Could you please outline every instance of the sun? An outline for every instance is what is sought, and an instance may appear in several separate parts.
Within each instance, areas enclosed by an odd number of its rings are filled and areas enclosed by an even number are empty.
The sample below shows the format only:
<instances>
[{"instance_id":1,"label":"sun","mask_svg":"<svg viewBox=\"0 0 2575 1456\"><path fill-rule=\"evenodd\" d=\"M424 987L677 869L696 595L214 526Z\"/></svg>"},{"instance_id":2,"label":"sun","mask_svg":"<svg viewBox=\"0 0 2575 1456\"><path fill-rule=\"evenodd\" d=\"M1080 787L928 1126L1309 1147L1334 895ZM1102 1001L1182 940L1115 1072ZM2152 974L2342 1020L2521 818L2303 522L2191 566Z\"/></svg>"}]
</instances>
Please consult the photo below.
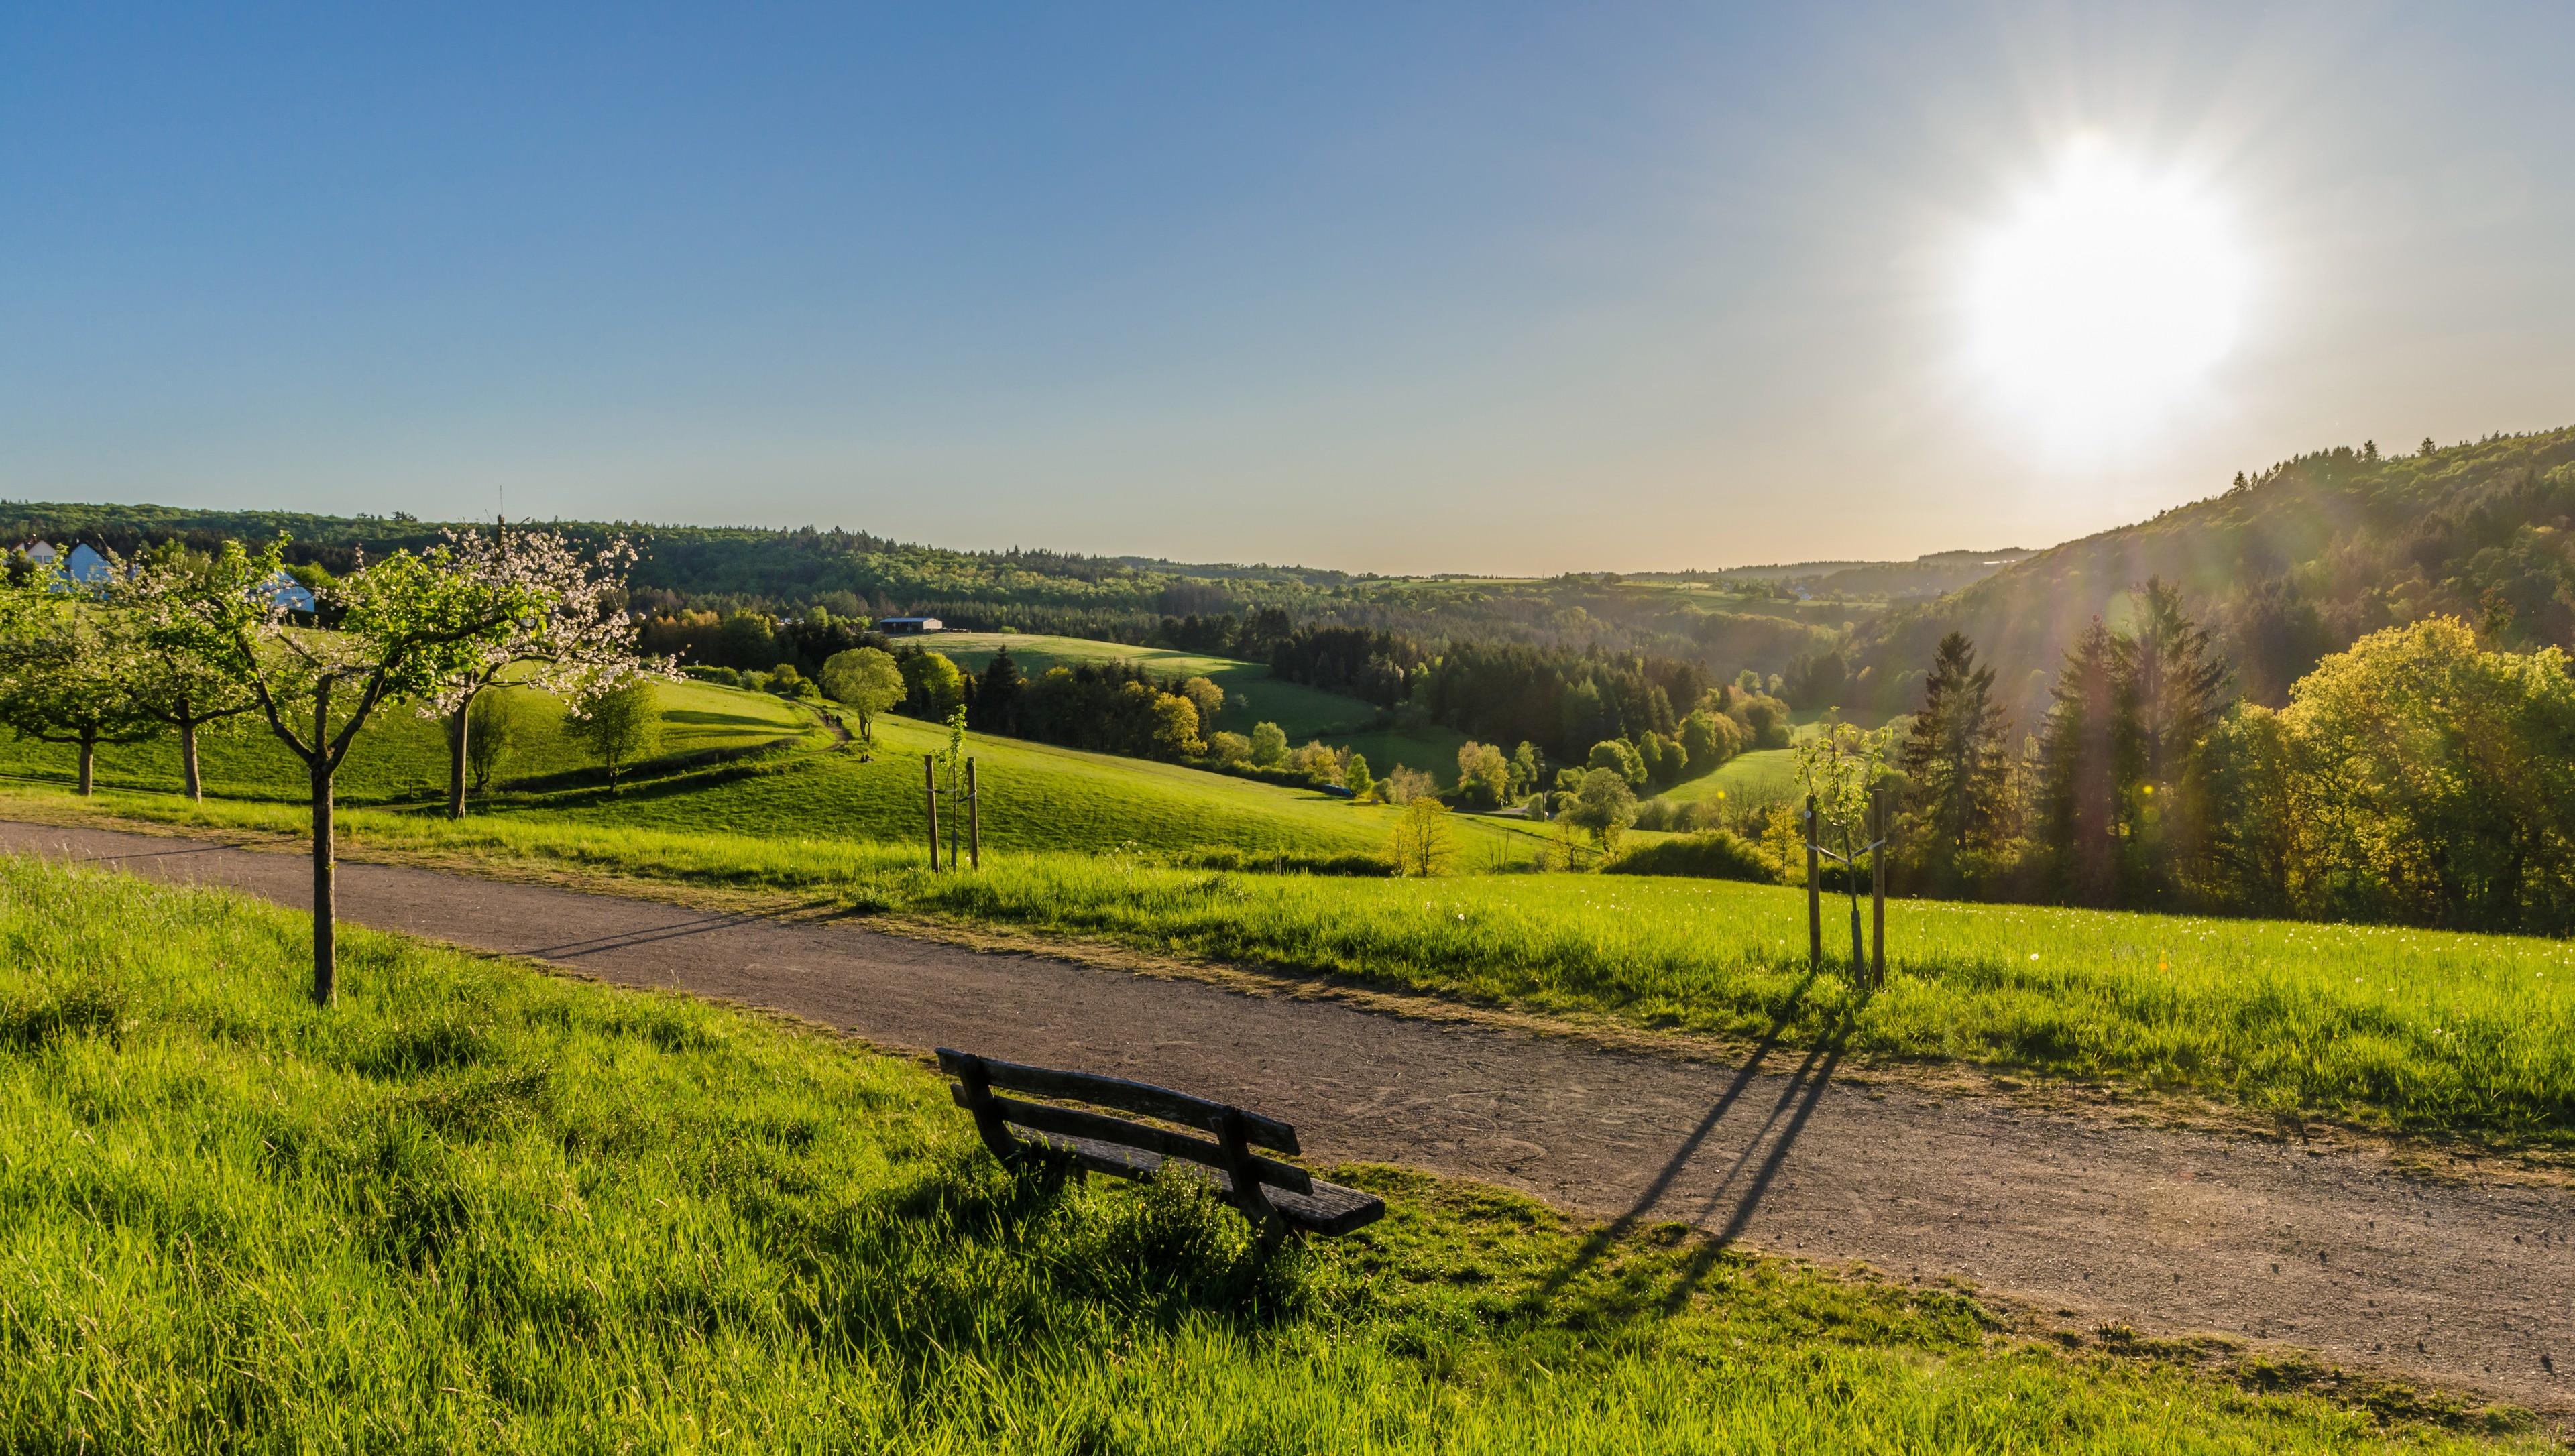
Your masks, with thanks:
<instances>
[{"instance_id":1,"label":"sun","mask_svg":"<svg viewBox=\"0 0 2575 1456\"><path fill-rule=\"evenodd\" d=\"M2247 267L2219 205L2180 175L2154 175L2089 139L2068 147L2051 173L2028 191L1980 238L1970 258L1965 299L1972 370L2020 425L2055 443L2107 444L2154 424L2201 390L2238 341L2245 302Z\"/></svg>"}]
</instances>

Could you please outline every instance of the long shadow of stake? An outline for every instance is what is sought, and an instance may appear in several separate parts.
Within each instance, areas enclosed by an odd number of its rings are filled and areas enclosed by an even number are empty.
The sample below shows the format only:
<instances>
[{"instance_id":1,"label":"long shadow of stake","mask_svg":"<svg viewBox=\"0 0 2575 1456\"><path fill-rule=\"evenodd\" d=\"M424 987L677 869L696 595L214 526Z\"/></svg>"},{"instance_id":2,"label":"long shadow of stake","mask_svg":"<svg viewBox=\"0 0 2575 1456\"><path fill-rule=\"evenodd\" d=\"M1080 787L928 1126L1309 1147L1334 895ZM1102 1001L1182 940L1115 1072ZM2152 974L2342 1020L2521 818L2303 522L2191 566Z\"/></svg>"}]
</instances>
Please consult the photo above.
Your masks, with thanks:
<instances>
[{"instance_id":1,"label":"long shadow of stake","mask_svg":"<svg viewBox=\"0 0 2575 1456\"><path fill-rule=\"evenodd\" d=\"M1811 968L1792 990L1767 1029L1725 1089L1627 1211L1586 1237L1576 1251L1522 1302L1523 1310L1534 1311L1552 1302L1565 1285L1627 1235L1653 1209L1727 1113L1758 1076L1763 1063L1794 1018L1817 974Z\"/></svg>"}]
</instances>

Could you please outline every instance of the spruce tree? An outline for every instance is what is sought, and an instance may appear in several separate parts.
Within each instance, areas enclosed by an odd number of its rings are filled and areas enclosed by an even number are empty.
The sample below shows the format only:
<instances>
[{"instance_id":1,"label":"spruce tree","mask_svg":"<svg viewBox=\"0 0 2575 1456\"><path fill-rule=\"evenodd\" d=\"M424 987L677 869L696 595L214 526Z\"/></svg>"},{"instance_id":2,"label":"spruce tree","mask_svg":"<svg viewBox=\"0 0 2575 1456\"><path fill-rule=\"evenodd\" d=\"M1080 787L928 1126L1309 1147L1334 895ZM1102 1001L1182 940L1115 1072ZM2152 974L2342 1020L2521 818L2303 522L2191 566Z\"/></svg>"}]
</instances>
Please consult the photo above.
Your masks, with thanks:
<instances>
[{"instance_id":1,"label":"spruce tree","mask_svg":"<svg viewBox=\"0 0 2575 1456\"><path fill-rule=\"evenodd\" d=\"M2007 714L1993 694L1994 670L1979 666L1970 640L1954 631L1940 641L1925 685L1923 705L1901 749L1900 763L1909 783L1908 804L1915 818L1916 859L1927 866L1935 883L1946 887L1957 882L1959 852L1989 849L1999 841L2006 827L2010 768Z\"/></svg>"},{"instance_id":2,"label":"spruce tree","mask_svg":"<svg viewBox=\"0 0 2575 1456\"><path fill-rule=\"evenodd\" d=\"M2108 903L2117 893L2118 848L2125 828L2120 811L2121 723L2130 717L2119 643L2096 618L2070 649L2052 692L2039 742L2038 809L2040 836L2051 856L2053 889L2080 903Z\"/></svg>"}]
</instances>

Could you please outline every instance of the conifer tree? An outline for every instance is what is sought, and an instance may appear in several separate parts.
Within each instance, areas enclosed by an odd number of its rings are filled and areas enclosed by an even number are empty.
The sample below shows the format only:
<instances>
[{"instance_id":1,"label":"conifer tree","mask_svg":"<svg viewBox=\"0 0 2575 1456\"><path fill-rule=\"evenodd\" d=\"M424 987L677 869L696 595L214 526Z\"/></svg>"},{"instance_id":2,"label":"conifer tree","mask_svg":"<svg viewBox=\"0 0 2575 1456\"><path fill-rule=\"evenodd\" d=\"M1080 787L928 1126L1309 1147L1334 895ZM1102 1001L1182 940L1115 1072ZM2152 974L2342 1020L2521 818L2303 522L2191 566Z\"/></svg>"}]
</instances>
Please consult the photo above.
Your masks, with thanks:
<instances>
[{"instance_id":1,"label":"conifer tree","mask_svg":"<svg viewBox=\"0 0 2575 1456\"><path fill-rule=\"evenodd\" d=\"M1908 805L1916 819L1916 832L1908 836L1937 883L1955 883L1959 852L1992 849L2007 831L2010 778L2007 713L1993 695L1994 671L1977 663L1973 645L1962 633L1951 632L1941 640L1925 684L1923 705L1901 749L1899 762L1909 783Z\"/></svg>"}]
</instances>

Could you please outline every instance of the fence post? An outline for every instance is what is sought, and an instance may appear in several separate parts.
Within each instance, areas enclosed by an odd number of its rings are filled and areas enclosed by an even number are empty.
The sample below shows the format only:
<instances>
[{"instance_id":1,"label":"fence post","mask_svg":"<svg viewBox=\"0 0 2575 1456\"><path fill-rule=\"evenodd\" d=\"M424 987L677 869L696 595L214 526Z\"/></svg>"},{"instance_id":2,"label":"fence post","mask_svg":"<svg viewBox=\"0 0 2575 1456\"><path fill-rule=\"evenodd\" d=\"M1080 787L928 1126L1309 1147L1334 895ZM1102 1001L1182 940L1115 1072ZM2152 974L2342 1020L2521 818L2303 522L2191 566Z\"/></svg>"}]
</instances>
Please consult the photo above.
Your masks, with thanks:
<instances>
[{"instance_id":1,"label":"fence post","mask_svg":"<svg viewBox=\"0 0 2575 1456\"><path fill-rule=\"evenodd\" d=\"M938 793L936 775L936 754L926 752L925 761L927 817L931 870L936 873L940 868Z\"/></svg>"},{"instance_id":2,"label":"fence post","mask_svg":"<svg viewBox=\"0 0 2575 1456\"><path fill-rule=\"evenodd\" d=\"M1804 824L1807 901L1810 938L1810 969L1819 972L1821 964L1820 865L1815 838L1818 828L1815 796L1809 793L1805 802Z\"/></svg>"},{"instance_id":3,"label":"fence post","mask_svg":"<svg viewBox=\"0 0 2575 1456\"><path fill-rule=\"evenodd\" d=\"M1886 792L1882 785L1872 790L1872 891L1873 909L1871 969L1871 986L1882 986L1885 972L1884 937L1886 880L1886 851L1888 843Z\"/></svg>"},{"instance_id":4,"label":"fence post","mask_svg":"<svg viewBox=\"0 0 2575 1456\"><path fill-rule=\"evenodd\" d=\"M975 757L970 756L966 761L970 864L973 869L980 871L980 794Z\"/></svg>"}]
</instances>

